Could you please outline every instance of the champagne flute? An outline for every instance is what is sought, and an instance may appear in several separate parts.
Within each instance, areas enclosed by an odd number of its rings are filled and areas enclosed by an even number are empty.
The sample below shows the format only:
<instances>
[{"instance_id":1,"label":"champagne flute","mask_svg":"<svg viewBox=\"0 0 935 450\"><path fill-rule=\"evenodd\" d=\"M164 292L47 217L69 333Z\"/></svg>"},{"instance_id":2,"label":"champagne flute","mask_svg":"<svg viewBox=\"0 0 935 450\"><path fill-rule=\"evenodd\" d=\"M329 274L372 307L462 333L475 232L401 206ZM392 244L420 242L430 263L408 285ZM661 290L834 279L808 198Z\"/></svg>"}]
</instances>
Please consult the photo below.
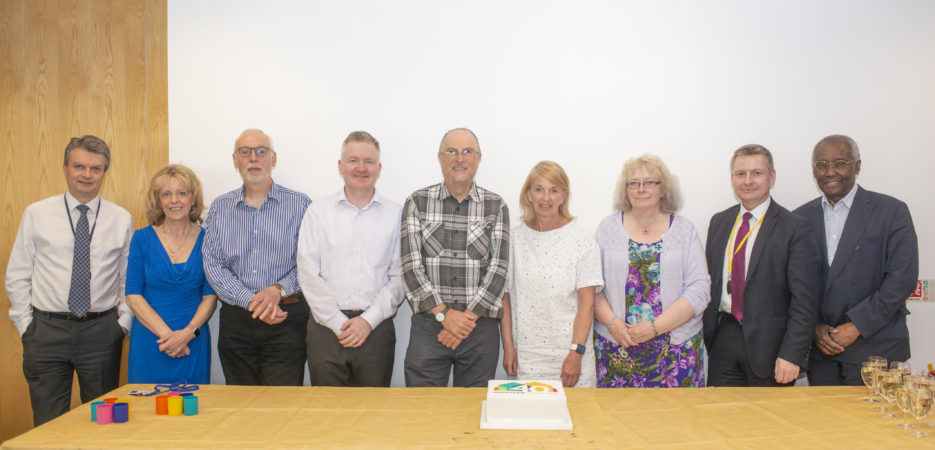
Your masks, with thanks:
<instances>
[{"instance_id":1,"label":"champagne flute","mask_svg":"<svg viewBox=\"0 0 935 450\"><path fill-rule=\"evenodd\" d=\"M912 389L916 389L918 386L914 377L910 375L903 378L903 385L898 388L897 393L897 404L903 412L903 420L901 424L897 425L897 427L906 430L914 428L914 426L907 423L907 414L909 411L909 393Z\"/></svg>"},{"instance_id":2,"label":"champagne flute","mask_svg":"<svg viewBox=\"0 0 935 450\"><path fill-rule=\"evenodd\" d=\"M915 376L914 378L916 381L918 388L927 389L935 395L935 376L928 372L923 370L920 374ZM926 425L935 426L935 422L930 422Z\"/></svg>"},{"instance_id":3,"label":"champagne flute","mask_svg":"<svg viewBox=\"0 0 935 450\"><path fill-rule=\"evenodd\" d=\"M907 362L894 361L890 363L890 371L902 374L904 376L911 374L911 365Z\"/></svg>"},{"instance_id":4,"label":"champagne flute","mask_svg":"<svg viewBox=\"0 0 935 450\"><path fill-rule=\"evenodd\" d=\"M883 405L885 399L883 393L883 380L888 371L885 367L875 367L873 374L873 390L875 394L881 397L880 406L874 408L873 411L881 412L885 416L888 411L884 404Z\"/></svg>"},{"instance_id":5,"label":"champagne flute","mask_svg":"<svg viewBox=\"0 0 935 450\"><path fill-rule=\"evenodd\" d=\"M861 368L861 377L863 382L868 389L868 397L862 400L865 403L879 403L879 401L874 398L873 379L874 370L885 367L885 363L882 364L877 361L867 361L862 363Z\"/></svg>"},{"instance_id":6,"label":"champagne flute","mask_svg":"<svg viewBox=\"0 0 935 450\"><path fill-rule=\"evenodd\" d=\"M910 411L917 420L917 423L921 424L921 419L926 416L931 409L933 400L933 395L931 391L927 389L921 389L917 388L909 391L909 399ZM929 437L926 433L918 430L910 434L917 438Z\"/></svg>"},{"instance_id":7,"label":"champagne flute","mask_svg":"<svg viewBox=\"0 0 935 450\"><path fill-rule=\"evenodd\" d=\"M882 394L889 407L882 415L882 417L891 418L898 418L891 410L897 399L896 397L897 391L902 384L902 373L898 372L888 371L882 379Z\"/></svg>"}]
</instances>

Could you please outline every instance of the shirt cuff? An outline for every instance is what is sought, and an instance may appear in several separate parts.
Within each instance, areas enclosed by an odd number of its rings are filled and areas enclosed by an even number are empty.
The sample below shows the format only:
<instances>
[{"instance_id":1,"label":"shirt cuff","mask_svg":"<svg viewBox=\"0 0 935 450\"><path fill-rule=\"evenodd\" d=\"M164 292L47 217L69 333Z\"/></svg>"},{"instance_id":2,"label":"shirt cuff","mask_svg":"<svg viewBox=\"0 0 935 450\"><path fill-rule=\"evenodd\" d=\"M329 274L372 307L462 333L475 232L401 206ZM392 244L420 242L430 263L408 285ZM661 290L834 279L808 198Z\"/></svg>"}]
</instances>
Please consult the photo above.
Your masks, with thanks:
<instances>
[{"instance_id":1,"label":"shirt cuff","mask_svg":"<svg viewBox=\"0 0 935 450\"><path fill-rule=\"evenodd\" d=\"M18 331L21 338L23 336L33 319L32 314L30 314L15 322L14 324Z\"/></svg>"},{"instance_id":2,"label":"shirt cuff","mask_svg":"<svg viewBox=\"0 0 935 450\"><path fill-rule=\"evenodd\" d=\"M372 306L361 314L361 317L369 323L372 329L374 329L384 320L384 316L380 310L380 308L376 306Z\"/></svg>"},{"instance_id":3,"label":"shirt cuff","mask_svg":"<svg viewBox=\"0 0 935 450\"><path fill-rule=\"evenodd\" d=\"M133 316L132 314L123 314L118 316L118 324L123 327L127 335L129 335L131 331Z\"/></svg>"},{"instance_id":4,"label":"shirt cuff","mask_svg":"<svg viewBox=\"0 0 935 450\"><path fill-rule=\"evenodd\" d=\"M325 325L334 332L336 336L341 335L341 328L346 321L349 320L347 316L339 310L336 314L327 320Z\"/></svg>"},{"instance_id":5,"label":"shirt cuff","mask_svg":"<svg viewBox=\"0 0 935 450\"><path fill-rule=\"evenodd\" d=\"M255 294L248 289L244 289L238 294L236 299L232 303L245 309L248 309L250 301Z\"/></svg>"}]
</instances>

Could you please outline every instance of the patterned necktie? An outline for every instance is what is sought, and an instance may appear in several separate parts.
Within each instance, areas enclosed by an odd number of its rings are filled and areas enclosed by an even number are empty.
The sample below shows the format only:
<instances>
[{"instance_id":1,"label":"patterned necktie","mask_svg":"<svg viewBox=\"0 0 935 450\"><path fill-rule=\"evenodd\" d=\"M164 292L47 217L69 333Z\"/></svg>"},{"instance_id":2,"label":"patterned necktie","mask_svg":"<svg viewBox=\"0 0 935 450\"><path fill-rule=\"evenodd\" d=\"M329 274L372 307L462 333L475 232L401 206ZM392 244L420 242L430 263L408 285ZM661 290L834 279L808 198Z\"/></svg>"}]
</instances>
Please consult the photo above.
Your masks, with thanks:
<instances>
[{"instance_id":1,"label":"patterned necktie","mask_svg":"<svg viewBox=\"0 0 935 450\"><path fill-rule=\"evenodd\" d=\"M77 206L81 214L76 224L72 275L68 301L69 309L74 316L83 317L90 309L90 238L87 214L89 207L83 204Z\"/></svg>"},{"instance_id":2,"label":"patterned necktie","mask_svg":"<svg viewBox=\"0 0 935 450\"><path fill-rule=\"evenodd\" d=\"M733 248L734 254L731 273L731 314L739 321L743 321L743 303L745 283L745 252L746 242L745 238L750 229L749 221L752 216L750 212L744 214L741 224L737 232Z\"/></svg>"}]
</instances>

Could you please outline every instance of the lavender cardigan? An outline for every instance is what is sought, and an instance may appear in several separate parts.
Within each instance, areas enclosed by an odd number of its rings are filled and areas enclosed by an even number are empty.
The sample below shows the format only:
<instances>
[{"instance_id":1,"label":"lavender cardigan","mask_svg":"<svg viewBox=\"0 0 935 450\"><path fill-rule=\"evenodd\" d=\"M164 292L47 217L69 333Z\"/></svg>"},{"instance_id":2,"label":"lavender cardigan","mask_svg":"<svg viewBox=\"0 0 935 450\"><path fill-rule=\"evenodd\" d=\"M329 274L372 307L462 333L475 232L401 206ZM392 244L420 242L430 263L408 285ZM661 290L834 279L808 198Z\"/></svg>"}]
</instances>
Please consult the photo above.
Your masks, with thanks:
<instances>
[{"instance_id":1,"label":"lavender cardigan","mask_svg":"<svg viewBox=\"0 0 935 450\"><path fill-rule=\"evenodd\" d=\"M702 316L710 299L710 277L707 270L703 247L698 234L691 222L676 214L669 230L663 235L660 259L660 278L661 302L664 310L681 297L686 297L695 313L689 321L671 331L671 344L680 344L702 330ZM622 213L617 212L605 218L598 226L595 237L601 252L602 267L605 284L604 291L612 310L620 318L626 318L625 295L629 264L629 236L622 225ZM595 319L594 330L606 339L616 342L607 328Z\"/></svg>"}]
</instances>

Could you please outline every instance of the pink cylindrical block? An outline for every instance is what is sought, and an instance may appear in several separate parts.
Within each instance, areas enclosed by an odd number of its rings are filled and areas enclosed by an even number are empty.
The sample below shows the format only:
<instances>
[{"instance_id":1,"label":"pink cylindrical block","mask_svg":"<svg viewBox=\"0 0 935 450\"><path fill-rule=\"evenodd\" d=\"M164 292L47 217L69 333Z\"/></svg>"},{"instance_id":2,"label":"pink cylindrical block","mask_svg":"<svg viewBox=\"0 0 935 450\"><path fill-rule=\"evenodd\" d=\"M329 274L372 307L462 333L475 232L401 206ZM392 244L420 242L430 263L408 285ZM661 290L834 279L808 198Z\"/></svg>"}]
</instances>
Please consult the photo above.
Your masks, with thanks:
<instances>
[{"instance_id":1,"label":"pink cylindrical block","mask_svg":"<svg viewBox=\"0 0 935 450\"><path fill-rule=\"evenodd\" d=\"M112 423L113 419L113 403L105 403L97 405L97 423L102 425Z\"/></svg>"}]
</instances>

